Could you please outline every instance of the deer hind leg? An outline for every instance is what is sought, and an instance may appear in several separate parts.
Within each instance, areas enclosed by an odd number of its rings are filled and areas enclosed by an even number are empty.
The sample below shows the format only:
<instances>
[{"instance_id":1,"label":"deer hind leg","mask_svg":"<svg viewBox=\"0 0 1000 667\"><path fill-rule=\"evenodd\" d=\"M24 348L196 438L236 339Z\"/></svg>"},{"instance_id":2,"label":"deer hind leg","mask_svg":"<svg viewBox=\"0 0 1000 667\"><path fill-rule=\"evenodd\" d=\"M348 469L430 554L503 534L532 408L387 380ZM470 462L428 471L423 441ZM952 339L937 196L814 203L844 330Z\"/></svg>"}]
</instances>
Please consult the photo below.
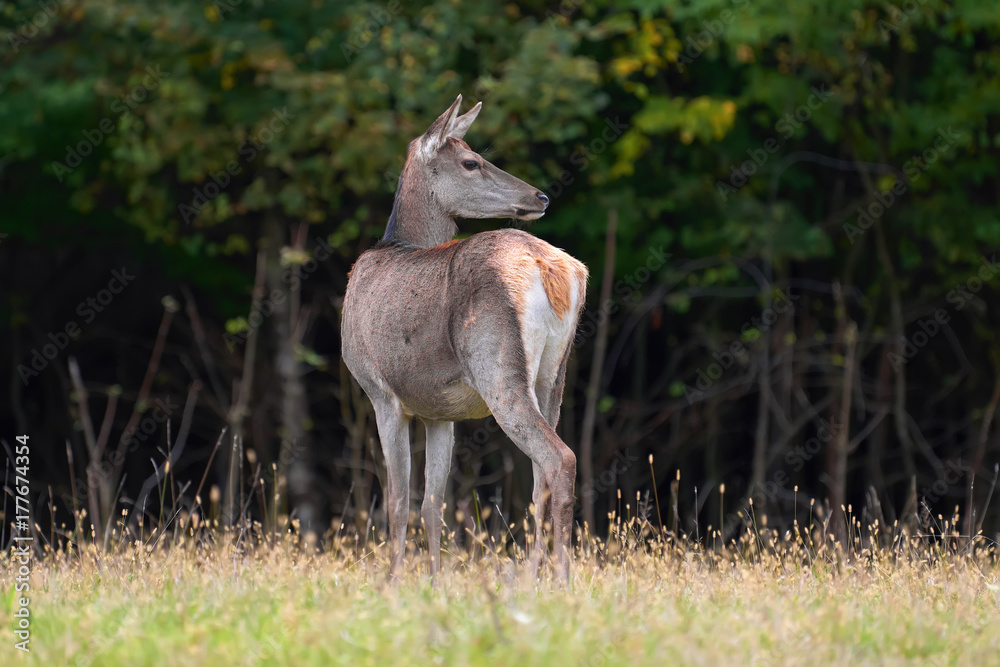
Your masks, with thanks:
<instances>
[{"instance_id":1,"label":"deer hind leg","mask_svg":"<svg viewBox=\"0 0 1000 667\"><path fill-rule=\"evenodd\" d=\"M543 355L536 384L536 392L541 413L553 428L556 428L559 420L565 384L565 377L570 350L569 345L564 349L561 360L553 373L547 372L553 365L549 358L554 357L554 347L551 343L546 345Z\"/></svg>"},{"instance_id":2,"label":"deer hind leg","mask_svg":"<svg viewBox=\"0 0 1000 667\"><path fill-rule=\"evenodd\" d=\"M535 475L533 497L536 514L536 552L531 567L536 568L546 548L545 526L550 524L558 575L564 581L568 581L576 469L576 458L572 451L561 441L554 430L530 400L520 399L509 405L491 407L498 422L515 444L531 458Z\"/></svg>"},{"instance_id":3,"label":"deer hind leg","mask_svg":"<svg viewBox=\"0 0 1000 667\"><path fill-rule=\"evenodd\" d=\"M431 575L436 574L440 570L441 552L440 547L443 516L443 506L451 467L454 442L454 422L423 420L426 431L426 448L425 489L421 512L422 519L427 536L431 562Z\"/></svg>"},{"instance_id":4,"label":"deer hind leg","mask_svg":"<svg viewBox=\"0 0 1000 667\"><path fill-rule=\"evenodd\" d=\"M533 480L534 484L532 498L532 504L534 509L535 532L533 549L529 561L532 577L536 578L542 560L547 552L548 547L547 543L546 522L551 529L551 490L546 483L544 471L538 463L533 462Z\"/></svg>"},{"instance_id":5,"label":"deer hind leg","mask_svg":"<svg viewBox=\"0 0 1000 667\"><path fill-rule=\"evenodd\" d=\"M554 310L536 263L530 263L535 273L507 265L500 273L510 290L511 310L494 309L489 318L484 315L473 330L464 331L459 343L459 357L464 359L470 383L478 392L505 433L532 460L534 475L533 501L536 506L536 533L544 534L544 525L550 522L559 578L568 582L576 468L576 457L556 433L553 425L558 419L558 400L553 399L556 385L560 398L566 351L576 327L576 318L561 318ZM538 553L544 549L545 541L539 538ZM579 294L570 304L573 309L580 300Z\"/></svg>"},{"instance_id":6,"label":"deer hind leg","mask_svg":"<svg viewBox=\"0 0 1000 667\"><path fill-rule=\"evenodd\" d=\"M550 522L557 565L557 574L564 581L568 581L576 469L576 457L559 437L539 409L533 386L528 380L524 367L517 358L496 358L496 350L512 349L511 340L505 344L489 344L483 340L483 351L477 360L473 374L475 385L502 429L533 462L534 480L533 502L536 506L536 537L540 552L545 546L543 526Z\"/></svg>"},{"instance_id":7,"label":"deer hind leg","mask_svg":"<svg viewBox=\"0 0 1000 667\"><path fill-rule=\"evenodd\" d=\"M569 354L568 347L561 361L553 376L552 369L552 344L548 343L542 355L535 381L535 394L538 400L540 413L553 429L557 428L563 394L566 366ZM537 573L538 567L547 547L543 527L545 523L552 521L551 506L551 490L546 483L543 471L537 464L533 464L534 474L534 487L532 499L535 509L535 548L531 561L532 570Z\"/></svg>"},{"instance_id":8,"label":"deer hind leg","mask_svg":"<svg viewBox=\"0 0 1000 667\"><path fill-rule=\"evenodd\" d=\"M386 397L372 400L387 473L386 505L389 525L391 560L389 574L390 578L398 577L404 558L407 527L409 515L410 459L409 426L410 419L405 417L399 401L391 397Z\"/></svg>"}]
</instances>

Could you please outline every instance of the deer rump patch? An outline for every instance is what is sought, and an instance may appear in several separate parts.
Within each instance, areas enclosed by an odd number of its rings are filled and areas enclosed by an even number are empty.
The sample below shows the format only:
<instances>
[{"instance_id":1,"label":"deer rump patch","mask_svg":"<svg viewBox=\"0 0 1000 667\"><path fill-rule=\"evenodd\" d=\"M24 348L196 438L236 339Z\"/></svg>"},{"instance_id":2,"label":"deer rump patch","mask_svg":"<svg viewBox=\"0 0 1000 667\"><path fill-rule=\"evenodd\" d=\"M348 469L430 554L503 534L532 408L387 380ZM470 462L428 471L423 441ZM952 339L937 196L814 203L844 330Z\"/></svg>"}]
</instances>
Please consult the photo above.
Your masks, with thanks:
<instances>
[{"instance_id":1,"label":"deer rump patch","mask_svg":"<svg viewBox=\"0 0 1000 667\"><path fill-rule=\"evenodd\" d=\"M564 252L535 238L530 247L522 246L515 249L510 249L502 261L501 268L504 278L516 296L515 305L519 315L525 315L527 296L536 277L535 268L540 272L541 282L549 303L560 321L573 309L574 295L574 283L578 284L577 301L578 306L582 305L587 277L587 269L582 263Z\"/></svg>"},{"instance_id":2,"label":"deer rump patch","mask_svg":"<svg viewBox=\"0 0 1000 667\"><path fill-rule=\"evenodd\" d=\"M547 297L556 314L561 320L569 312L572 303L571 286L571 269L562 257L554 260L547 260L536 257L535 260L541 272L541 280Z\"/></svg>"}]
</instances>

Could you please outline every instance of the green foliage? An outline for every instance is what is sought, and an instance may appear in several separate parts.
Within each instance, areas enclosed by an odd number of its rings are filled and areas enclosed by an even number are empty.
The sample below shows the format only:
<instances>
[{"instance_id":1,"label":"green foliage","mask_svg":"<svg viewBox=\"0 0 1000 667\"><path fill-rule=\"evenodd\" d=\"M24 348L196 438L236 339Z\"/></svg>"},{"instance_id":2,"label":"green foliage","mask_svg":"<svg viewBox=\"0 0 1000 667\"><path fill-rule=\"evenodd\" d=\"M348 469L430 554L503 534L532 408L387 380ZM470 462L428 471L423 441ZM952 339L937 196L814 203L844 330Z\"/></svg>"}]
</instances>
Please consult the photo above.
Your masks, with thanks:
<instances>
[{"instance_id":1,"label":"green foliage","mask_svg":"<svg viewBox=\"0 0 1000 667\"><path fill-rule=\"evenodd\" d=\"M890 331L890 275L917 310L936 307L1000 245L997 185L1000 139L1000 12L979 0L896 2L868 0L656 0L539 2L226 0L149 3L136 0L81 0L66 3L4 2L0 13L0 230L54 250L70 244L94 253L113 242L144 262L158 262L166 279L193 283L215 298L214 320L233 334L245 328L257 250L276 241L263 233L270 220L287 229L306 223L335 248L324 290L341 293L350 263L383 231L407 145L460 93L485 107L467 139L501 167L547 190L554 203L532 230L584 260L600 285L608 208L619 211L616 277L636 276L656 247L674 257L631 292L636 298L611 319L618 330L642 298L663 287L676 337L715 328L738 332L747 313L712 309L701 296L731 289L755 309L767 288L750 271L764 267L768 279L837 277L862 305L875 333ZM962 335L990 346L995 325L982 316ZM14 292L2 306L12 322L25 323L24 297ZM829 317L796 334L799 340L828 335ZM496 224L462 221L463 235ZM327 348L299 355L318 367Z\"/></svg>"},{"instance_id":2,"label":"green foliage","mask_svg":"<svg viewBox=\"0 0 1000 667\"><path fill-rule=\"evenodd\" d=\"M61 4L32 38L26 24L40 9L35 3L5 3L1 12L5 47L0 74L0 149L8 179L22 196L21 204L3 213L3 228L38 239L46 226L71 217L92 226L117 221L139 229L148 243L181 247L193 257L252 253L253 242L233 235L257 214L271 212L321 225L340 246L380 233L405 146L459 92L486 105L469 139L491 149L508 170L548 184L569 170L572 181L540 229L582 244L580 251L597 261L606 205L635 210L623 235L634 256L622 258L625 269L641 261L643 243L666 225L687 253L755 253L769 243L773 260L823 257L847 245L839 224L819 224L835 203L802 196L838 179L856 194L864 191L857 175L833 170L793 164L777 178L778 163L798 149L883 164L902 171L907 160L932 146L938 129L952 127L960 138L946 155L909 184L910 191L886 222L893 232L933 244L952 262L974 262L982 246L1000 241L995 195L997 132L1000 57L994 45L1000 18L977 3L920 2L911 15L890 3L821 1L794 5L769 0L563 4L556 12L536 3L272 2L151 4L123 1ZM738 192L721 202L715 187L769 137L778 138L781 148ZM832 98L783 135L782 119L807 105L812 87L827 87ZM89 135L101 141L69 172L58 167ZM599 142L607 118L619 118L628 127L606 147ZM213 174L229 182L215 198L198 196L213 188ZM164 73L151 86L147 67ZM30 213L39 207L52 212L40 219Z\"/></svg>"}]
</instances>

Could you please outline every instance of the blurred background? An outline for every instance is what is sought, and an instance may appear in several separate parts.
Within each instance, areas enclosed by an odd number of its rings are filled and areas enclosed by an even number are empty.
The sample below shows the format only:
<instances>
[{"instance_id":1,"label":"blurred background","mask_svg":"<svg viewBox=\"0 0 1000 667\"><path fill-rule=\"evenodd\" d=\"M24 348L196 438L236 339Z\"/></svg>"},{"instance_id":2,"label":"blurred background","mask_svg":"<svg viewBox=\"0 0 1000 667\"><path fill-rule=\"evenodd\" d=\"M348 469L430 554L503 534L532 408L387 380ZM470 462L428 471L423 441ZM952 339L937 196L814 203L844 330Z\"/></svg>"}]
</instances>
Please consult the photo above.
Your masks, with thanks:
<instances>
[{"instance_id":1,"label":"blurred background","mask_svg":"<svg viewBox=\"0 0 1000 667\"><path fill-rule=\"evenodd\" d=\"M605 535L609 513L640 515L697 538L738 530L749 507L775 527L818 516L840 535L852 521L918 529L960 510L962 533L1000 531L999 513L989 509L1000 451L996 413L1000 392L1000 207L1000 10L986 0L760 0L480 2L239 0L144 2L136 0L34 0L0 3L0 421L8 456L17 435L30 435L32 494L37 520L71 524L73 510L85 510L99 540L124 508L191 507L196 498L219 521L291 513L307 531L363 531L382 527L383 465L369 404L339 360L340 306L351 264L384 232L406 148L461 92L465 110L482 100L483 111L465 139L492 162L550 194L549 213L528 229L587 263L592 279L568 374L560 433L578 456L577 520ZM489 421L460 423L447 515L452 528L520 526L532 492L529 461ZM423 435L414 428L414 508L422 495ZM459 221L462 236L513 222ZM263 507L277 489L280 507Z\"/></svg>"}]
</instances>

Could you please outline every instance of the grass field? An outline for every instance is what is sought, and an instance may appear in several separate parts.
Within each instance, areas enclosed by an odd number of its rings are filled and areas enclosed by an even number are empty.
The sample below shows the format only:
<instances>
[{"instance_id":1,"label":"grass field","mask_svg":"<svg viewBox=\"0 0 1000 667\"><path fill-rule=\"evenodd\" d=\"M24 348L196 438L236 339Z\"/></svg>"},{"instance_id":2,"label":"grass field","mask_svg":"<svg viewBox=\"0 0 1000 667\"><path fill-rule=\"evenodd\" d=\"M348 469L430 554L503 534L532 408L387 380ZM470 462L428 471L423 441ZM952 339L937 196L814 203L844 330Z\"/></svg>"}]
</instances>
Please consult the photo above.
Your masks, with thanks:
<instances>
[{"instance_id":1,"label":"grass field","mask_svg":"<svg viewBox=\"0 0 1000 667\"><path fill-rule=\"evenodd\" d=\"M405 576L396 586L386 583L387 547L336 541L320 554L299 549L290 538L252 541L203 531L156 547L122 543L109 554L91 548L53 553L31 565L31 654L15 651L13 633L5 630L4 664L73 665L348 665L434 664L457 665L607 665L1000 664L1000 574L995 546L982 539L972 556L960 541L897 538L873 552L858 537L848 559L827 548L818 526L797 536L753 529L724 549L702 550L691 542L652 539L636 521L620 527L607 545L589 539L576 555L569 589L554 583L547 569L539 580L527 581L516 550L509 546L445 554L445 575L430 583L425 554L409 554ZM6 558L1 570L5 628L11 628L16 565Z\"/></svg>"}]
</instances>

